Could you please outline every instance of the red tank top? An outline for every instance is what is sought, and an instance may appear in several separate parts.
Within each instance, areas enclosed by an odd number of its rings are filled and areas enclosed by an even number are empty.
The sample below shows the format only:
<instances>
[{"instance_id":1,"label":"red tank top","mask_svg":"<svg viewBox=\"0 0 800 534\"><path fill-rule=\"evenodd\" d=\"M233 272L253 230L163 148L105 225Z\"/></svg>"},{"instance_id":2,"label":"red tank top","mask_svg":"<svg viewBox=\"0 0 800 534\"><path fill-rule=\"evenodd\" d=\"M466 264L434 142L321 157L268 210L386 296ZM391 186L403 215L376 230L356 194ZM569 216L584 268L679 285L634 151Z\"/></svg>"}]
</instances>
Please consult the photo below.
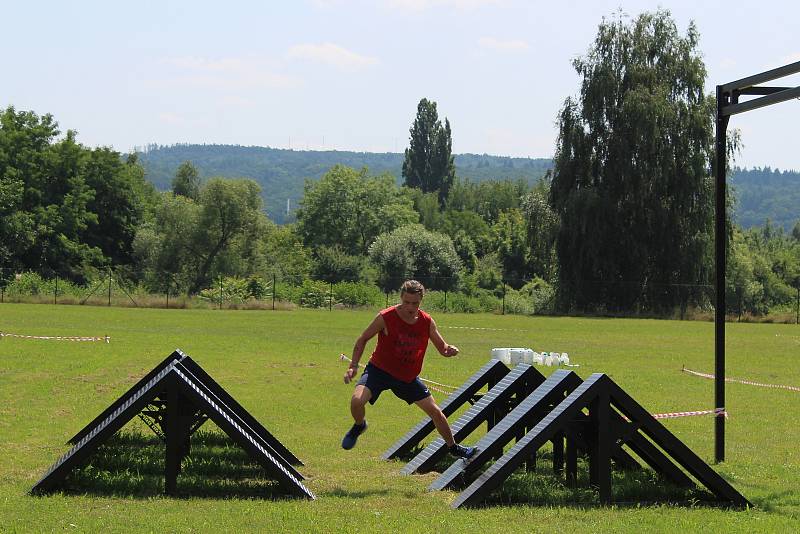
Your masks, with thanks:
<instances>
[{"instance_id":1,"label":"red tank top","mask_svg":"<svg viewBox=\"0 0 800 534\"><path fill-rule=\"evenodd\" d=\"M380 311L385 324L388 335L382 329L378 335L377 345L370 359L372 364L400 380L406 382L411 382L420 374L429 339L431 320L431 316L422 310L418 310L418 320L413 324L406 323L398 314L394 306Z\"/></svg>"}]
</instances>

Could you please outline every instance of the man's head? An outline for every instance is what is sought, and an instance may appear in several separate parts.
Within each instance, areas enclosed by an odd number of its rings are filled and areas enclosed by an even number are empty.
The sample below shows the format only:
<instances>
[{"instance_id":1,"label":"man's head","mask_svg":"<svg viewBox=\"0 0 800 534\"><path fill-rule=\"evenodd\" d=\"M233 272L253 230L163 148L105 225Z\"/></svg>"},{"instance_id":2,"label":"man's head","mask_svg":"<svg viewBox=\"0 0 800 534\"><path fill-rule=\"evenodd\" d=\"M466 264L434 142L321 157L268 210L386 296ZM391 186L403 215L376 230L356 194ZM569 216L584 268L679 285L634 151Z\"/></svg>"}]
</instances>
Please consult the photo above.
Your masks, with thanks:
<instances>
[{"instance_id":1,"label":"man's head","mask_svg":"<svg viewBox=\"0 0 800 534\"><path fill-rule=\"evenodd\" d=\"M415 280L408 280L401 285L400 294L400 298L401 302L399 308L399 312L403 315L406 320L413 320L416 316L425 291L424 286L419 282Z\"/></svg>"},{"instance_id":2,"label":"man's head","mask_svg":"<svg viewBox=\"0 0 800 534\"><path fill-rule=\"evenodd\" d=\"M424 295L425 289L423 285L418 281L414 280L406 280L402 285L400 291L402 297L404 293L415 294L419 294L422 298Z\"/></svg>"}]
</instances>

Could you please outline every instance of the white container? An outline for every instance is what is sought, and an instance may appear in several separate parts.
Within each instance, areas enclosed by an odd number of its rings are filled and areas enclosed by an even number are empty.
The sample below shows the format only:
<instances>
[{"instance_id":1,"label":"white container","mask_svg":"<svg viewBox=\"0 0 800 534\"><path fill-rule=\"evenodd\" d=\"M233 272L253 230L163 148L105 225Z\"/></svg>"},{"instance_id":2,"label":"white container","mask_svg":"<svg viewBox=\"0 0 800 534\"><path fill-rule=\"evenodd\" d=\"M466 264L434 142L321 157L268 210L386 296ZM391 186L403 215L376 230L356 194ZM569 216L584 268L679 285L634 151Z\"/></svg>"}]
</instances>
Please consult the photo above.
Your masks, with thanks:
<instances>
[{"instance_id":1,"label":"white container","mask_svg":"<svg viewBox=\"0 0 800 534\"><path fill-rule=\"evenodd\" d=\"M544 365L544 361L543 354L534 351L532 357L533 364L540 365Z\"/></svg>"},{"instance_id":2,"label":"white container","mask_svg":"<svg viewBox=\"0 0 800 534\"><path fill-rule=\"evenodd\" d=\"M509 350L511 363L512 367L524 362L525 349L523 348L510 348Z\"/></svg>"},{"instance_id":3,"label":"white container","mask_svg":"<svg viewBox=\"0 0 800 534\"><path fill-rule=\"evenodd\" d=\"M506 365L511 365L510 350L509 348L493 348L491 351L491 357L500 361Z\"/></svg>"},{"instance_id":4,"label":"white container","mask_svg":"<svg viewBox=\"0 0 800 534\"><path fill-rule=\"evenodd\" d=\"M532 349L526 348L524 350L522 363L524 363L528 365L533 365L533 356L534 352Z\"/></svg>"}]
</instances>

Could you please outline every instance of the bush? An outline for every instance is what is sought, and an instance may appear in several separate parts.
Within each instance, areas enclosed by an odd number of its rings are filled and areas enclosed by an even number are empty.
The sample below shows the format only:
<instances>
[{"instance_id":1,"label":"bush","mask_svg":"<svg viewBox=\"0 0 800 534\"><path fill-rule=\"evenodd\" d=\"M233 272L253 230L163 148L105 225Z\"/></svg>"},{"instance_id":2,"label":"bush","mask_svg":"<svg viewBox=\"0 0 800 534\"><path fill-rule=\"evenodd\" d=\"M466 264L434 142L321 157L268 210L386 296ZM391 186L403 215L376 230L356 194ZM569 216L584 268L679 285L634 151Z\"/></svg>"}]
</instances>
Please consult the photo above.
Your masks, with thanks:
<instances>
[{"instance_id":1,"label":"bush","mask_svg":"<svg viewBox=\"0 0 800 534\"><path fill-rule=\"evenodd\" d=\"M370 283L358 282L341 282L333 285L333 296L335 301L348 306L380 306L384 301L385 297L378 287Z\"/></svg>"}]
</instances>

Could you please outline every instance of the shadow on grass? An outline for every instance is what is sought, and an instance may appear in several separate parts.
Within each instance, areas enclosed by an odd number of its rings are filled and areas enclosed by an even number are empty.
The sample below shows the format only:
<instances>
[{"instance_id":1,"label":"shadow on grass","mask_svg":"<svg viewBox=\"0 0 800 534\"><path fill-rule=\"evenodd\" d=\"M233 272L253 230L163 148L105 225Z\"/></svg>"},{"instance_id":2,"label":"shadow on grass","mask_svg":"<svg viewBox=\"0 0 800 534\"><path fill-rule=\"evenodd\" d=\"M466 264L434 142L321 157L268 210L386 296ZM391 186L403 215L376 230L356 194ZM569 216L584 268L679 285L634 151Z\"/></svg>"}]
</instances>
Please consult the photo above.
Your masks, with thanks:
<instances>
[{"instance_id":1,"label":"shadow on grass","mask_svg":"<svg viewBox=\"0 0 800 534\"><path fill-rule=\"evenodd\" d=\"M482 503L482 507L513 505L548 506L566 506L584 508L592 508L605 506L600 503L598 492L589 485L589 467L587 458L580 458L578 462L578 476L574 485L566 484L563 475L556 475L552 470L552 455L547 452L540 452L536 471L528 471L521 467L516 471ZM729 507L727 503L720 503L712 493L701 487L683 488L663 479L650 469L639 470L612 470L612 505L618 507L634 507L660 505L669 505L689 507Z\"/></svg>"},{"instance_id":2,"label":"shadow on grass","mask_svg":"<svg viewBox=\"0 0 800 534\"><path fill-rule=\"evenodd\" d=\"M121 432L112 437L93 454L87 463L73 471L67 478L61 489L64 494L149 498L164 495L164 462L165 448L163 442L155 435L136 432ZM177 498L193 497L226 498L279 499L288 497L277 481L271 479L260 465L252 460L238 445L221 432L205 431L200 430L191 437L191 453L183 459L181 471L177 480Z\"/></svg>"}]
</instances>

